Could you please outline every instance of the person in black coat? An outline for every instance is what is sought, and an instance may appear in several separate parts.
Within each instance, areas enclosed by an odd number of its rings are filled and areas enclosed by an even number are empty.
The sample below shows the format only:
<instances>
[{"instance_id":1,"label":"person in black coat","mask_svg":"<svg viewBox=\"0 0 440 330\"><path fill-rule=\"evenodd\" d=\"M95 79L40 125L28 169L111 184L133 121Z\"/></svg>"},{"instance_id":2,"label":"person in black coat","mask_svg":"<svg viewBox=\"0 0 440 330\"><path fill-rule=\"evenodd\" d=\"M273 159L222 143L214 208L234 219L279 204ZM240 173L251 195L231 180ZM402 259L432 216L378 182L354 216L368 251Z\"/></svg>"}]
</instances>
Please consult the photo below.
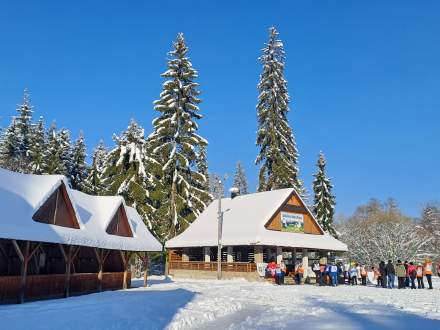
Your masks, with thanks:
<instances>
[{"instance_id":1,"label":"person in black coat","mask_svg":"<svg viewBox=\"0 0 440 330\"><path fill-rule=\"evenodd\" d=\"M386 266L384 261L381 261L379 264L379 269L381 280L381 284L382 288L386 288L387 286L387 277Z\"/></svg>"},{"instance_id":2,"label":"person in black coat","mask_svg":"<svg viewBox=\"0 0 440 330\"><path fill-rule=\"evenodd\" d=\"M386 266L387 279L388 283L388 288L394 288L394 283L395 277L396 271L395 273L395 268L391 260L388 260L388 262Z\"/></svg>"}]
</instances>

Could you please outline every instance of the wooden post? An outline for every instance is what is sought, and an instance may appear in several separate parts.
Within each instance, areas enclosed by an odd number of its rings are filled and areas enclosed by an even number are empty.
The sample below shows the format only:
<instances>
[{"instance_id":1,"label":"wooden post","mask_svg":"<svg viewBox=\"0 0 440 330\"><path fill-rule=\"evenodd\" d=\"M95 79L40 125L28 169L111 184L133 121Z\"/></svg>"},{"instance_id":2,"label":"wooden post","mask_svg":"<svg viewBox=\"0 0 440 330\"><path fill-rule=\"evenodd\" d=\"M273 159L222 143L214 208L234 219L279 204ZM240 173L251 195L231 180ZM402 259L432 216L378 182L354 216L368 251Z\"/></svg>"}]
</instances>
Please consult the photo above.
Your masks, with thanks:
<instances>
[{"instance_id":1,"label":"wooden post","mask_svg":"<svg viewBox=\"0 0 440 330\"><path fill-rule=\"evenodd\" d=\"M64 293L64 297L67 297L66 298L70 296L70 292L71 266L80 249L79 245L76 250L75 252L75 247L70 245L68 248L67 254L62 244L59 244L60 249L62 253L63 257L65 261L65 276Z\"/></svg>"},{"instance_id":2,"label":"wooden post","mask_svg":"<svg viewBox=\"0 0 440 330\"><path fill-rule=\"evenodd\" d=\"M124 270L123 277L123 289L127 289L128 287L127 281L128 279L128 261L129 257L128 252L122 251L120 251L121 256L123 263Z\"/></svg>"},{"instance_id":3,"label":"wooden post","mask_svg":"<svg viewBox=\"0 0 440 330\"><path fill-rule=\"evenodd\" d=\"M103 269L104 259L103 261L104 255L103 256L104 251L103 249L95 248L94 247L95 256L96 254L99 269L98 274L98 288L99 292L102 292L103 287L102 283L103 275Z\"/></svg>"},{"instance_id":4,"label":"wooden post","mask_svg":"<svg viewBox=\"0 0 440 330\"><path fill-rule=\"evenodd\" d=\"M147 287L148 268L148 257L147 252L144 252L143 256L141 252L138 252L137 254L140 259L141 259L143 267L144 272L143 281L143 287Z\"/></svg>"},{"instance_id":5,"label":"wooden post","mask_svg":"<svg viewBox=\"0 0 440 330\"><path fill-rule=\"evenodd\" d=\"M18 301L20 304L24 302L26 287L27 272L28 266L28 259L30 246L30 242L28 241L25 242L25 249L24 254L21 250L16 240L12 240L13 245L18 255L21 262L21 274L20 287Z\"/></svg>"}]
</instances>

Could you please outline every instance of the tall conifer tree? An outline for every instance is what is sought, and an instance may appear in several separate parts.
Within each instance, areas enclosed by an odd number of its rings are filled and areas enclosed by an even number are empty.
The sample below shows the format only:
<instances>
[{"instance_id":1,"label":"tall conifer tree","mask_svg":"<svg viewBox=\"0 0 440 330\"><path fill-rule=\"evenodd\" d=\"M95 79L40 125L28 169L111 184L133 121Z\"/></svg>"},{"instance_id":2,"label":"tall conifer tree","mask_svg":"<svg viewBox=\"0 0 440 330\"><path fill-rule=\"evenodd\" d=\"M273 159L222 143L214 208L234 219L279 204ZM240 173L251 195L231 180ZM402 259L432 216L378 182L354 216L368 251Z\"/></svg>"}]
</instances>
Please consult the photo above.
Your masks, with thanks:
<instances>
[{"instance_id":1,"label":"tall conifer tree","mask_svg":"<svg viewBox=\"0 0 440 330\"><path fill-rule=\"evenodd\" d=\"M61 142L57 133L55 123L53 123L50 127L47 132L47 148L44 155L46 160L42 169L44 174L59 174L66 175L66 170L64 166L64 162L62 160L61 155L63 151L61 146Z\"/></svg>"},{"instance_id":2,"label":"tall conifer tree","mask_svg":"<svg viewBox=\"0 0 440 330\"><path fill-rule=\"evenodd\" d=\"M83 188L85 192L94 195L106 195L106 186L104 183L104 171L106 163L108 152L102 140L100 142L93 152L92 159L92 164L87 177L84 183L84 187Z\"/></svg>"},{"instance_id":3,"label":"tall conifer tree","mask_svg":"<svg viewBox=\"0 0 440 330\"><path fill-rule=\"evenodd\" d=\"M83 134L81 131L72 149L72 153L71 158L72 162L69 171L69 175L70 183L73 189L84 191L84 182L87 177L88 173L88 168L86 162L86 147Z\"/></svg>"},{"instance_id":4,"label":"tall conifer tree","mask_svg":"<svg viewBox=\"0 0 440 330\"><path fill-rule=\"evenodd\" d=\"M17 131L17 124L16 117L13 117L11 123L6 130L2 133L0 141L0 167L14 171L19 171L21 166L20 157L19 143Z\"/></svg>"},{"instance_id":5,"label":"tall conifer tree","mask_svg":"<svg viewBox=\"0 0 440 330\"><path fill-rule=\"evenodd\" d=\"M18 105L17 109L18 115L16 118L16 132L18 145L19 161L20 162L19 169L20 172L28 173L30 170L29 165L30 161L30 157L29 152L31 144L32 126L32 115L33 111L30 102L30 97L29 93L27 89L25 89L23 95L23 104Z\"/></svg>"},{"instance_id":6,"label":"tall conifer tree","mask_svg":"<svg viewBox=\"0 0 440 330\"><path fill-rule=\"evenodd\" d=\"M335 198L331 191L333 187L330 180L326 175L325 166L326 168L326 161L324 156L321 151L317 164L318 170L314 176L313 187L315 197L314 198L314 211L318 221L324 231L332 235L332 236L336 236L336 232L333 223L335 202Z\"/></svg>"},{"instance_id":7,"label":"tall conifer tree","mask_svg":"<svg viewBox=\"0 0 440 330\"><path fill-rule=\"evenodd\" d=\"M248 185L245 172L243 167L242 166L240 161L238 161L236 167L236 169L234 177L234 184L233 182L234 187L238 188L240 195L243 195L248 194Z\"/></svg>"},{"instance_id":8,"label":"tall conifer tree","mask_svg":"<svg viewBox=\"0 0 440 330\"><path fill-rule=\"evenodd\" d=\"M285 54L284 47L282 41L278 39L278 32L273 26L269 30L269 40L266 46L262 51L263 55L259 58L263 65L263 69L258 86L259 94L257 107L258 121L258 128L256 144L260 147L260 152L256 159L256 165L261 164L259 175L259 186L258 190L262 191L293 187L299 192L302 193L302 183L299 178L298 159L298 153L292 131L288 123L287 116L289 109L289 97L287 89L287 82L284 78Z\"/></svg>"},{"instance_id":9,"label":"tall conifer tree","mask_svg":"<svg viewBox=\"0 0 440 330\"><path fill-rule=\"evenodd\" d=\"M156 111L161 114L153 121L154 131L149 137L148 142L154 155L161 167L159 177L160 181L158 185L162 191L156 218L160 219L162 228L161 239L169 238L184 230L206 206L206 201L210 199L206 175L200 173L197 168L197 160L199 155L199 150L207 145L207 141L197 134L198 125L196 121L202 118L198 104L200 103L198 85L195 81L199 74L193 67L187 56L188 51L183 34L179 33L176 40L173 44L173 50L169 53L168 70L161 75L167 80L163 85L163 90L160 95L160 99L154 102Z\"/></svg>"},{"instance_id":10,"label":"tall conifer tree","mask_svg":"<svg viewBox=\"0 0 440 330\"><path fill-rule=\"evenodd\" d=\"M32 130L30 146L29 150L30 160L30 171L35 174L42 174L45 166L46 158L45 160L46 143L44 122L41 116L37 123L32 126Z\"/></svg>"},{"instance_id":11,"label":"tall conifer tree","mask_svg":"<svg viewBox=\"0 0 440 330\"><path fill-rule=\"evenodd\" d=\"M150 158L147 156L146 143L144 135L144 129L137 124L133 119L127 129L119 136L114 135L114 139L117 145L113 150L111 150L106 158L106 163L104 173L103 183L106 187L106 193L110 195L120 195L124 197L126 203L136 209L150 229L152 228L150 215L154 210L151 205L148 191L152 190L152 179L147 167Z\"/></svg>"}]
</instances>

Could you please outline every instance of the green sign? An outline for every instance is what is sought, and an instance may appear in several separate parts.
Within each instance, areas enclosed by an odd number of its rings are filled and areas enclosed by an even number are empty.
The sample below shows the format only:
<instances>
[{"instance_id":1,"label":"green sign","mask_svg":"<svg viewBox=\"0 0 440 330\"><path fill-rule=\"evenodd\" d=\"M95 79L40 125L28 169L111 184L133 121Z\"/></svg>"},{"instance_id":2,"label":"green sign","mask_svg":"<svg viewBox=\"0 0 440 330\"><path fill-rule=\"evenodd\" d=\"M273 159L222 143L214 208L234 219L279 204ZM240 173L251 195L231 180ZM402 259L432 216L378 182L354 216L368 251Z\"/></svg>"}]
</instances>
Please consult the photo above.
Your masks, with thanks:
<instances>
[{"instance_id":1,"label":"green sign","mask_svg":"<svg viewBox=\"0 0 440 330\"><path fill-rule=\"evenodd\" d=\"M295 213L281 212L281 231L286 232L300 233L304 233L304 215Z\"/></svg>"}]
</instances>

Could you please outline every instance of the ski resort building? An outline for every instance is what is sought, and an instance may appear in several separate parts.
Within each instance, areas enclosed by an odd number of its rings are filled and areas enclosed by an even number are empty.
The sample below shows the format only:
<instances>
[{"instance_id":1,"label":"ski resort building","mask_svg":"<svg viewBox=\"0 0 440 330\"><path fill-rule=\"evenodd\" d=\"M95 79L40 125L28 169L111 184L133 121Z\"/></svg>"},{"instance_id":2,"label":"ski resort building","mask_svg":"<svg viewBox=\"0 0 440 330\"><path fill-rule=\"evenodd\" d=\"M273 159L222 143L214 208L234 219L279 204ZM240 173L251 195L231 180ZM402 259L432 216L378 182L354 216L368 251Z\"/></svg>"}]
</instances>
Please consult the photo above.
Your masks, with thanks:
<instances>
[{"instance_id":1,"label":"ski resort building","mask_svg":"<svg viewBox=\"0 0 440 330\"><path fill-rule=\"evenodd\" d=\"M93 292L130 287L131 277L129 266L129 258L134 252L140 256L146 268L147 262L146 251L162 251L162 246L147 229L136 210L125 205L123 198L118 196L93 196L70 189L65 177L57 175L31 175L15 173L0 168L0 303L11 302L22 302L26 300L74 295Z\"/></svg>"},{"instance_id":2,"label":"ski resort building","mask_svg":"<svg viewBox=\"0 0 440 330\"><path fill-rule=\"evenodd\" d=\"M343 253L348 249L346 245L323 231L316 220L313 214L294 189L283 189L221 199L221 206L223 218L222 236L221 240L222 246L222 278L241 277L256 280L263 276L266 264L272 259L279 262L283 259L287 266L288 270L292 270L296 262L302 262L307 273L308 265L314 260L318 260L321 256L330 257ZM218 220L218 200L216 200L182 233L165 243L168 253L168 273L175 276L190 277L215 277L217 268Z\"/></svg>"}]
</instances>

